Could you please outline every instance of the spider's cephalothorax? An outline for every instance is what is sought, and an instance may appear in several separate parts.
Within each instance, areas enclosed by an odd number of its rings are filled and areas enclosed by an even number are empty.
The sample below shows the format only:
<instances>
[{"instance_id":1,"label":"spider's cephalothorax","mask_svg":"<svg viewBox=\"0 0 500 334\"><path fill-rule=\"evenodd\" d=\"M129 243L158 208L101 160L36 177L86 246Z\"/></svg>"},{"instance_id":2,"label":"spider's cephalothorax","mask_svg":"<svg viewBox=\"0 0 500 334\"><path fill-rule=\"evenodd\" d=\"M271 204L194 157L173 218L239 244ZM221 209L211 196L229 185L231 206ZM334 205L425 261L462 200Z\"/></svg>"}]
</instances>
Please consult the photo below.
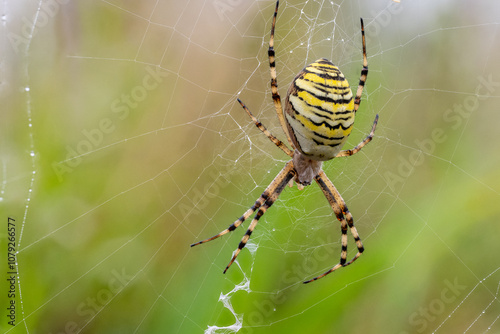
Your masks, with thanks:
<instances>
[{"instance_id":1,"label":"spider's cephalothorax","mask_svg":"<svg viewBox=\"0 0 500 334\"><path fill-rule=\"evenodd\" d=\"M363 23L361 19L361 29L363 52L363 67L357 91L354 99L347 81L337 66L322 58L304 68L294 79L289 89L283 110L278 90L274 46L274 34L279 2L277 0L272 25L268 51L271 76L271 92L278 118L282 128L292 149L288 148L285 144L274 136L256 119L245 105L238 98L238 101L257 126L275 145L292 158L270 184L250 209L226 229L212 237L190 245L195 246L215 239L234 230L257 211L252 221L224 272L226 272L248 241L260 218L275 201L286 186L294 180L299 184L299 189L315 180L329 203L341 225L341 254L339 263L324 273L303 283L308 283L323 277L341 267L349 265L361 255L364 248L353 222L353 218L340 194L321 168L322 162L338 157L350 156L358 152L373 138L379 115L376 116L370 133L362 142L352 149L341 150L352 129L355 114L359 106L368 71ZM351 260L347 262L348 229L350 229L358 251Z\"/></svg>"}]
</instances>

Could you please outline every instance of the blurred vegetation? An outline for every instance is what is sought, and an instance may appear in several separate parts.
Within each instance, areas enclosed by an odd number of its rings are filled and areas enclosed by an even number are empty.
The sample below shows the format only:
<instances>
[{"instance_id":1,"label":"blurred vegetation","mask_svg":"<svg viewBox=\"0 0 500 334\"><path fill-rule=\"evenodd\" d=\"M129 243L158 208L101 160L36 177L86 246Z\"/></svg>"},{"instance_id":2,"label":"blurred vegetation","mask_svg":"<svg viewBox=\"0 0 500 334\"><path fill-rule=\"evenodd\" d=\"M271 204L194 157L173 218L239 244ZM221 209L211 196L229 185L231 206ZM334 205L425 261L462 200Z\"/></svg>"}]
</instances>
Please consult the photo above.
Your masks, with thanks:
<instances>
[{"instance_id":1,"label":"blurred vegetation","mask_svg":"<svg viewBox=\"0 0 500 334\"><path fill-rule=\"evenodd\" d=\"M238 95L272 132L283 139L270 97L267 45L274 2L105 2L72 2L52 8L42 6L33 38L23 37L37 6L27 3L23 9L8 3L1 68L2 129L2 219L15 218L17 224L19 276L22 298L17 298L17 327L7 326L4 315L0 328L8 333L200 333L210 326L232 326L236 320L218 297L230 293L230 304L243 322L240 333L392 333L465 332L500 332L498 295L500 278L498 254L500 181L498 132L500 84L498 17L500 6L493 1L426 1L415 3L402 0L399 5L388 1L357 1L338 4L282 1L276 35L280 92L284 98L289 82L304 65L320 57L330 58L341 68L353 87L358 83L361 64L360 16L365 19L370 72L356 123L348 145L354 146L367 135L375 114L381 114L375 140L354 157L327 162L323 167L347 202L367 251L352 265L309 285L301 283L335 265L340 253L340 227L317 186L300 190L287 188L260 222L248 246L259 245L254 253L244 250L225 276L222 272L248 224L216 241L191 249L189 244L220 232L250 207L287 161L285 156L257 130L235 101ZM230 292L247 277L251 281L248 290ZM22 37L17 50L12 45L12 33ZM8 288L5 279L0 286L3 296ZM355 244L349 239L350 255Z\"/></svg>"}]
</instances>

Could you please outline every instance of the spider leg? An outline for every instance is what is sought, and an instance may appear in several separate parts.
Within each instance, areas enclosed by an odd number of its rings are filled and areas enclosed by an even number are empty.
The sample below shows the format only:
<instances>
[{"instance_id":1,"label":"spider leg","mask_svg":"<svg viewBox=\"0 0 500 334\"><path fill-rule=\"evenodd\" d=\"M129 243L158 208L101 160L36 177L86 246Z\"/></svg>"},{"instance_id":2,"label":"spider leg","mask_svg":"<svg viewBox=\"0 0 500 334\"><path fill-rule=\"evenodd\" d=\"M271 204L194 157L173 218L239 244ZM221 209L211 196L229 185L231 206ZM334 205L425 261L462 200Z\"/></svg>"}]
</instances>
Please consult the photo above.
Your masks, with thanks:
<instances>
[{"instance_id":1,"label":"spider leg","mask_svg":"<svg viewBox=\"0 0 500 334\"><path fill-rule=\"evenodd\" d=\"M340 151L336 156L337 157L341 157L350 156L358 152L368 143L373 139L375 130L378 122L378 114L377 114L374 120L370 134L361 142L356 146L353 149L345 150Z\"/></svg>"},{"instance_id":2,"label":"spider leg","mask_svg":"<svg viewBox=\"0 0 500 334\"><path fill-rule=\"evenodd\" d=\"M363 18L360 19L361 25L362 42L363 52L363 66L359 83L354 102L354 111L357 112L361 101L361 97L363 90L365 84L367 79L368 69L366 50L366 46L364 29ZM350 156L356 153L362 149L366 144L372 140L374 133L378 120L378 114L377 114L373 123L372 129L370 133L362 142L352 149L348 150L343 150L338 153L336 157Z\"/></svg>"},{"instance_id":3,"label":"spider leg","mask_svg":"<svg viewBox=\"0 0 500 334\"><path fill-rule=\"evenodd\" d=\"M287 137L289 143L293 148L293 143L287 128L286 121L284 116L282 107L281 100L278 90L275 52L274 49L274 41L275 27L279 4L279 0L276 2L276 6L273 18L269 43L268 55L269 59L271 80L271 88L272 96L274 104L280 124L283 130Z\"/></svg>"},{"instance_id":4,"label":"spider leg","mask_svg":"<svg viewBox=\"0 0 500 334\"><path fill-rule=\"evenodd\" d=\"M352 216L347 207L343 199L331 181L329 180L324 171L320 171L320 173L314 178L320 187L331 206L337 218L341 223L341 230L342 234L341 241L341 255L339 263L329 270L322 274L314 278L304 282L305 283L309 283L325 276L341 267L347 266L356 260L361 255L364 250L364 248L357 231L354 225ZM348 225L358 248L357 254L346 264L348 239L347 236L347 229Z\"/></svg>"},{"instance_id":5,"label":"spider leg","mask_svg":"<svg viewBox=\"0 0 500 334\"><path fill-rule=\"evenodd\" d=\"M361 97L363 90L367 77L368 71L368 67L366 51L366 46L364 28L363 20L362 18L360 19L361 25L362 42L363 54L363 66L359 83L354 102L354 110L356 113L358 109L361 101Z\"/></svg>"},{"instance_id":6,"label":"spider leg","mask_svg":"<svg viewBox=\"0 0 500 334\"><path fill-rule=\"evenodd\" d=\"M232 224L229 227L218 234L210 238L191 244L191 247L201 244L202 244L220 237L221 236L228 233L233 231L239 226L264 203L266 198L264 196L265 192L264 192L261 197L257 200L253 206L249 209L239 218Z\"/></svg>"},{"instance_id":7,"label":"spider leg","mask_svg":"<svg viewBox=\"0 0 500 334\"><path fill-rule=\"evenodd\" d=\"M288 156L293 157L293 153L285 144L270 133L266 128L250 111L243 102L239 99L236 99L254 122L257 127L279 148L287 154Z\"/></svg>"},{"instance_id":8,"label":"spider leg","mask_svg":"<svg viewBox=\"0 0 500 334\"><path fill-rule=\"evenodd\" d=\"M276 200L289 182L296 174L294 165L291 159L285 166L266 189L259 199L263 201L263 203L258 210L249 227L242 239L238 247L235 251L232 258L226 267L224 273L228 270L231 265L235 260L240 252L246 245L259 220L267 210Z\"/></svg>"}]
</instances>

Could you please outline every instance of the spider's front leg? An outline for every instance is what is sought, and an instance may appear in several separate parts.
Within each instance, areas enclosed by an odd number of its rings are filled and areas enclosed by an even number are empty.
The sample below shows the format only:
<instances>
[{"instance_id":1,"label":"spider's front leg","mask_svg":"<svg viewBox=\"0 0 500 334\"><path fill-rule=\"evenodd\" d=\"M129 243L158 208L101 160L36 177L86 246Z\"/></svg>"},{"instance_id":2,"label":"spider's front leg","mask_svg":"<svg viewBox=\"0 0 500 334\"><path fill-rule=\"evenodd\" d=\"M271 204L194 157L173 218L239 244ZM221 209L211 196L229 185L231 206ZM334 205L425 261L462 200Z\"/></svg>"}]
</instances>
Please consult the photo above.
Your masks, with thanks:
<instances>
[{"instance_id":1,"label":"spider's front leg","mask_svg":"<svg viewBox=\"0 0 500 334\"><path fill-rule=\"evenodd\" d=\"M325 276L338 269L338 268L346 266L354 262L363 252L364 248L358 233L354 225L352 216L347 207L342 197L333 184L328 178L324 172L322 170L315 178L315 180L320 187L333 210L337 218L341 223L341 230L342 234L341 239L341 255L339 263L324 273L314 278L304 282L305 283L309 283ZM353 237L356 243L358 250L357 254L348 262L346 264L348 243L347 230L349 226Z\"/></svg>"},{"instance_id":2,"label":"spider's front leg","mask_svg":"<svg viewBox=\"0 0 500 334\"><path fill-rule=\"evenodd\" d=\"M262 206L258 210L245 234L242 239L238 247L235 251L232 258L226 267L224 273L228 270L231 265L236 259L241 250L245 247L249 239L259 220L267 210L276 200L289 182L296 174L293 162L291 159L285 166L266 189L259 199L263 199L264 201Z\"/></svg>"},{"instance_id":3,"label":"spider's front leg","mask_svg":"<svg viewBox=\"0 0 500 334\"><path fill-rule=\"evenodd\" d=\"M254 204L250 209L249 209L239 218L226 229L210 238L191 244L191 247L205 243L221 237L221 236L233 231L238 227L251 215L265 202L265 198L261 196Z\"/></svg>"}]
</instances>

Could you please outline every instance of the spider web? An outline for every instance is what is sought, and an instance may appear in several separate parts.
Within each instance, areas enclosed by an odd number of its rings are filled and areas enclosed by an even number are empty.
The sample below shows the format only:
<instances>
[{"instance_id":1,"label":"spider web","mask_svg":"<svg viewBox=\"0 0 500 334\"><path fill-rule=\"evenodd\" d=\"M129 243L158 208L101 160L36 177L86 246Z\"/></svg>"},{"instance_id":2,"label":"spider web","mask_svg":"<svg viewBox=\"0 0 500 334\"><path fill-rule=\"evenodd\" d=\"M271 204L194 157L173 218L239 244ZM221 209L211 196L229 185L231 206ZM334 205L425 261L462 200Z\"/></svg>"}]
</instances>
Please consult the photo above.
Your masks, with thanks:
<instances>
[{"instance_id":1,"label":"spider web","mask_svg":"<svg viewBox=\"0 0 500 334\"><path fill-rule=\"evenodd\" d=\"M358 83L362 62L359 16L364 18L370 71L355 125L346 147L353 147L368 134L375 114L381 115L374 140L355 156L326 162L323 168L348 205L367 251L353 264L307 286L301 283L333 267L340 255L340 227L318 187L287 188L260 221L245 249L225 275L221 274L249 223L211 243L189 248L190 244L221 232L250 207L288 160L253 124L235 100L239 97L273 134L284 140L272 103L267 51L274 1L211 0L179 1L5 1L0 2L2 47L0 53L0 88L2 103L1 153L2 271L2 331L9 333L187 333L356 332L377 333L495 333L500 331L500 264L498 252L500 182L498 134L500 89L499 44L500 5L493 1L294 1L281 1L276 30L278 82L282 99L294 75L308 63L325 56L341 68L353 88ZM8 223L15 224L15 261L8 250ZM349 255L356 249L350 236Z\"/></svg>"}]
</instances>

